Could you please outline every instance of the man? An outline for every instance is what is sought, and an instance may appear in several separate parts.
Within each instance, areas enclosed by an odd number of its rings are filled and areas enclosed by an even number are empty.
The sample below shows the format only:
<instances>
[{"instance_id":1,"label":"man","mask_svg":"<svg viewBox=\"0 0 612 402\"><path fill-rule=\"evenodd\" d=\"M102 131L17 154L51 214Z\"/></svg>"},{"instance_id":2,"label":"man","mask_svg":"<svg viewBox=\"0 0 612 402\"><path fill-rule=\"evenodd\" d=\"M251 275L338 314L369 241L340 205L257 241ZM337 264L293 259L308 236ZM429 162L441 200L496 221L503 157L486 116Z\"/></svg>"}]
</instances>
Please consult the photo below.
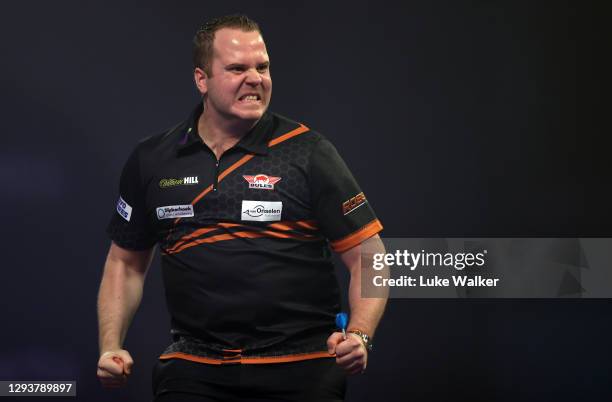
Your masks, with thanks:
<instances>
[{"instance_id":1,"label":"man","mask_svg":"<svg viewBox=\"0 0 612 402\"><path fill-rule=\"evenodd\" d=\"M119 203L107 230L112 240L98 297L101 354L97 373L103 385L110 387L122 386L132 371L133 359L122 347L129 324L141 298L144 280L156 242L160 245L164 283L172 324L173 343L164 352L154 370L154 391L157 401L245 400L249 397L282 400L344 400L346 374L364 373L372 336L384 310L386 299L361 299L360 294L361 243L368 238L377 239L382 226L335 148L322 136L303 125L269 112L272 84L269 58L258 24L244 16L228 16L209 21L194 37L194 80L203 100L187 120L165 133L143 140L130 156L122 172ZM334 318L340 307L338 286L330 259L330 244L350 271L349 299L351 310L346 339L335 327Z\"/></svg>"}]
</instances>

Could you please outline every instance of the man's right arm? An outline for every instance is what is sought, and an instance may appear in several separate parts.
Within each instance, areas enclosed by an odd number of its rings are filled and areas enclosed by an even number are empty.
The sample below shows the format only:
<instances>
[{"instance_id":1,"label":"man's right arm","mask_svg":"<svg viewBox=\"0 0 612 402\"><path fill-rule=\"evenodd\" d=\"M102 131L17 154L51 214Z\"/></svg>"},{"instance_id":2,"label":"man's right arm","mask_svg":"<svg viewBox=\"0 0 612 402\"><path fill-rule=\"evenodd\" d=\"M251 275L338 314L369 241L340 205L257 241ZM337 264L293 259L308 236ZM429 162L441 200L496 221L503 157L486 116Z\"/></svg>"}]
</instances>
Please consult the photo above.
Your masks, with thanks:
<instances>
[{"instance_id":1,"label":"man's right arm","mask_svg":"<svg viewBox=\"0 0 612 402\"><path fill-rule=\"evenodd\" d=\"M142 298L144 280L154 254L154 248L141 251L135 251L122 248L113 242L109 250L98 295L98 312L100 356L97 373L103 385L107 387L115 387L122 386L131 372L133 361L128 351L121 349L129 326Z\"/></svg>"}]
</instances>

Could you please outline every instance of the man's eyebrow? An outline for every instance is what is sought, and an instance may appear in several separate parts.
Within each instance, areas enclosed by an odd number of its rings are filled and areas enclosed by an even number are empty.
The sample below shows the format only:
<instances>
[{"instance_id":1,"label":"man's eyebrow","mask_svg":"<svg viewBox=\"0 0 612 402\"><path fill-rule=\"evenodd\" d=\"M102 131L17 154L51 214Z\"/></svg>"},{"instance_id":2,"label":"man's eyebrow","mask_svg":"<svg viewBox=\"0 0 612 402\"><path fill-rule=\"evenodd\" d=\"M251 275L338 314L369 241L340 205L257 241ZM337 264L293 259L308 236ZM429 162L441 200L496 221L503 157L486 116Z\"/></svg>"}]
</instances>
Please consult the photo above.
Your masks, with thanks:
<instances>
[{"instance_id":1,"label":"man's eyebrow","mask_svg":"<svg viewBox=\"0 0 612 402\"><path fill-rule=\"evenodd\" d=\"M239 63L232 63L225 66L225 69L240 68L247 68L249 67L245 64ZM256 67L265 66L267 67L270 66L270 61L265 61L267 62L258 63Z\"/></svg>"},{"instance_id":2,"label":"man's eyebrow","mask_svg":"<svg viewBox=\"0 0 612 402\"><path fill-rule=\"evenodd\" d=\"M230 64L225 66L225 69L229 69L238 67L242 68L246 68L246 66L245 64L237 63L232 63Z\"/></svg>"}]
</instances>

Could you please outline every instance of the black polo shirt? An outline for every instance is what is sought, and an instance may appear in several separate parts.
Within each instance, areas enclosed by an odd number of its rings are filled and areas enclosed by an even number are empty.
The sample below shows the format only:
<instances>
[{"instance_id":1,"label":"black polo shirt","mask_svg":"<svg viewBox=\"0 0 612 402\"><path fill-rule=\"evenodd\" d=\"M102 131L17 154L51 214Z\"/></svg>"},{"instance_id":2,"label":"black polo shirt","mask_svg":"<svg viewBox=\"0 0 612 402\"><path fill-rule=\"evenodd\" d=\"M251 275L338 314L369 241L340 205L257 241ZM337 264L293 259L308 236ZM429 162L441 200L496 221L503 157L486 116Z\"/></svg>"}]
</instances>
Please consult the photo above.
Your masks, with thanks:
<instances>
[{"instance_id":1,"label":"black polo shirt","mask_svg":"<svg viewBox=\"0 0 612 402\"><path fill-rule=\"evenodd\" d=\"M327 357L326 339L335 329L335 315L340 309L339 287L332 266L330 248L342 253L382 230L382 226L349 170L329 140L305 126L267 111L254 128L218 160L197 134L197 124L203 108L200 104L187 120L165 133L142 140L130 156L122 172L117 206L108 228L109 237L120 247L133 250L149 249L158 243L161 251L163 277L174 342L160 358L176 357L209 363L265 363Z\"/></svg>"}]
</instances>

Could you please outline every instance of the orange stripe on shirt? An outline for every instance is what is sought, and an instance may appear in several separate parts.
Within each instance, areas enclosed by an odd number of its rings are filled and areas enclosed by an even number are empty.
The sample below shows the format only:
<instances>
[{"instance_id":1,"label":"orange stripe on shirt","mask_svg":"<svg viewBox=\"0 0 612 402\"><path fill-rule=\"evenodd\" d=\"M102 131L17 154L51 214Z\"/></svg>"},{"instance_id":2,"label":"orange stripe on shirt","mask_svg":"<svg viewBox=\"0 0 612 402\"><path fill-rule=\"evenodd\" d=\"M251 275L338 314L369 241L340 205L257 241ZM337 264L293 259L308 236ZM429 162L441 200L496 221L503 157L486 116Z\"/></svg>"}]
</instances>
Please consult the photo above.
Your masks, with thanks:
<instances>
[{"instance_id":1,"label":"orange stripe on shirt","mask_svg":"<svg viewBox=\"0 0 612 402\"><path fill-rule=\"evenodd\" d=\"M296 225L307 229L314 230L318 230L318 228L315 223L315 221L298 221L297 220Z\"/></svg>"},{"instance_id":2,"label":"orange stripe on shirt","mask_svg":"<svg viewBox=\"0 0 612 402\"><path fill-rule=\"evenodd\" d=\"M378 219L374 219L374 220L364 226L358 230L338 240L330 242L331 245L334 251L340 253L346 251L359 244L370 237L379 232L384 228Z\"/></svg>"},{"instance_id":3,"label":"orange stripe on shirt","mask_svg":"<svg viewBox=\"0 0 612 402\"><path fill-rule=\"evenodd\" d=\"M186 243L175 249L168 251L168 254L173 254L178 253L188 248L206 243L212 243L240 238L259 238L263 237L280 238L290 239L309 240L316 240L317 237L310 235L298 235L267 230L257 232L249 231L241 231L230 233L216 235L200 239L197 239L189 243Z\"/></svg>"},{"instance_id":4,"label":"orange stripe on shirt","mask_svg":"<svg viewBox=\"0 0 612 402\"><path fill-rule=\"evenodd\" d=\"M171 247L167 249L166 248L166 252L171 253L177 248L189 240L196 238L200 236L209 232L217 230L219 228L216 226L212 227L209 227L201 228L195 231L188 235L183 236L182 238Z\"/></svg>"},{"instance_id":5,"label":"orange stripe on shirt","mask_svg":"<svg viewBox=\"0 0 612 402\"><path fill-rule=\"evenodd\" d=\"M212 232L221 228L227 228L244 227L245 229L249 229L249 227L237 223L223 222L219 222L218 224L198 229L191 233L184 236L171 247L166 249L165 252L171 254L179 250L177 249L182 246L190 240L194 239L208 233ZM303 228L307 228L315 231L317 227L310 223L314 221L298 221L294 222L287 221L283 222L280 222L269 224L267 228L285 231L289 231ZM290 238L291 236L284 236L281 234L276 234L271 231L262 231L262 233L268 234L272 237ZM303 238L312 238L313 234L302 234ZM296 234L293 238L300 238L300 235Z\"/></svg>"},{"instance_id":6,"label":"orange stripe on shirt","mask_svg":"<svg viewBox=\"0 0 612 402\"><path fill-rule=\"evenodd\" d=\"M218 182L222 181L225 177L238 168L250 160L256 155L253 154L248 154L243 157L225 170L218 176Z\"/></svg>"},{"instance_id":7,"label":"orange stripe on shirt","mask_svg":"<svg viewBox=\"0 0 612 402\"><path fill-rule=\"evenodd\" d=\"M183 244L187 241L198 237L202 235L219 229L220 228L228 228L242 226L244 226L236 223L229 223L221 222L217 224L198 229L191 233L182 237L178 242L174 244L171 248L167 249L168 252L172 252L179 246Z\"/></svg>"},{"instance_id":8,"label":"orange stripe on shirt","mask_svg":"<svg viewBox=\"0 0 612 402\"><path fill-rule=\"evenodd\" d=\"M268 225L268 227L281 230L288 230L307 229L315 231L319 229L314 225L314 221L282 221L274 223Z\"/></svg>"},{"instance_id":9,"label":"orange stripe on shirt","mask_svg":"<svg viewBox=\"0 0 612 402\"><path fill-rule=\"evenodd\" d=\"M301 123L299 127L284 134L276 138L269 141L268 146L272 147L291 138L304 133L310 130L310 129L302 124Z\"/></svg>"},{"instance_id":10,"label":"orange stripe on shirt","mask_svg":"<svg viewBox=\"0 0 612 402\"><path fill-rule=\"evenodd\" d=\"M273 228L273 229L289 231L294 229L292 227L287 225L283 223L275 223L268 225L269 228Z\"/></svg>"}]
</instances>

